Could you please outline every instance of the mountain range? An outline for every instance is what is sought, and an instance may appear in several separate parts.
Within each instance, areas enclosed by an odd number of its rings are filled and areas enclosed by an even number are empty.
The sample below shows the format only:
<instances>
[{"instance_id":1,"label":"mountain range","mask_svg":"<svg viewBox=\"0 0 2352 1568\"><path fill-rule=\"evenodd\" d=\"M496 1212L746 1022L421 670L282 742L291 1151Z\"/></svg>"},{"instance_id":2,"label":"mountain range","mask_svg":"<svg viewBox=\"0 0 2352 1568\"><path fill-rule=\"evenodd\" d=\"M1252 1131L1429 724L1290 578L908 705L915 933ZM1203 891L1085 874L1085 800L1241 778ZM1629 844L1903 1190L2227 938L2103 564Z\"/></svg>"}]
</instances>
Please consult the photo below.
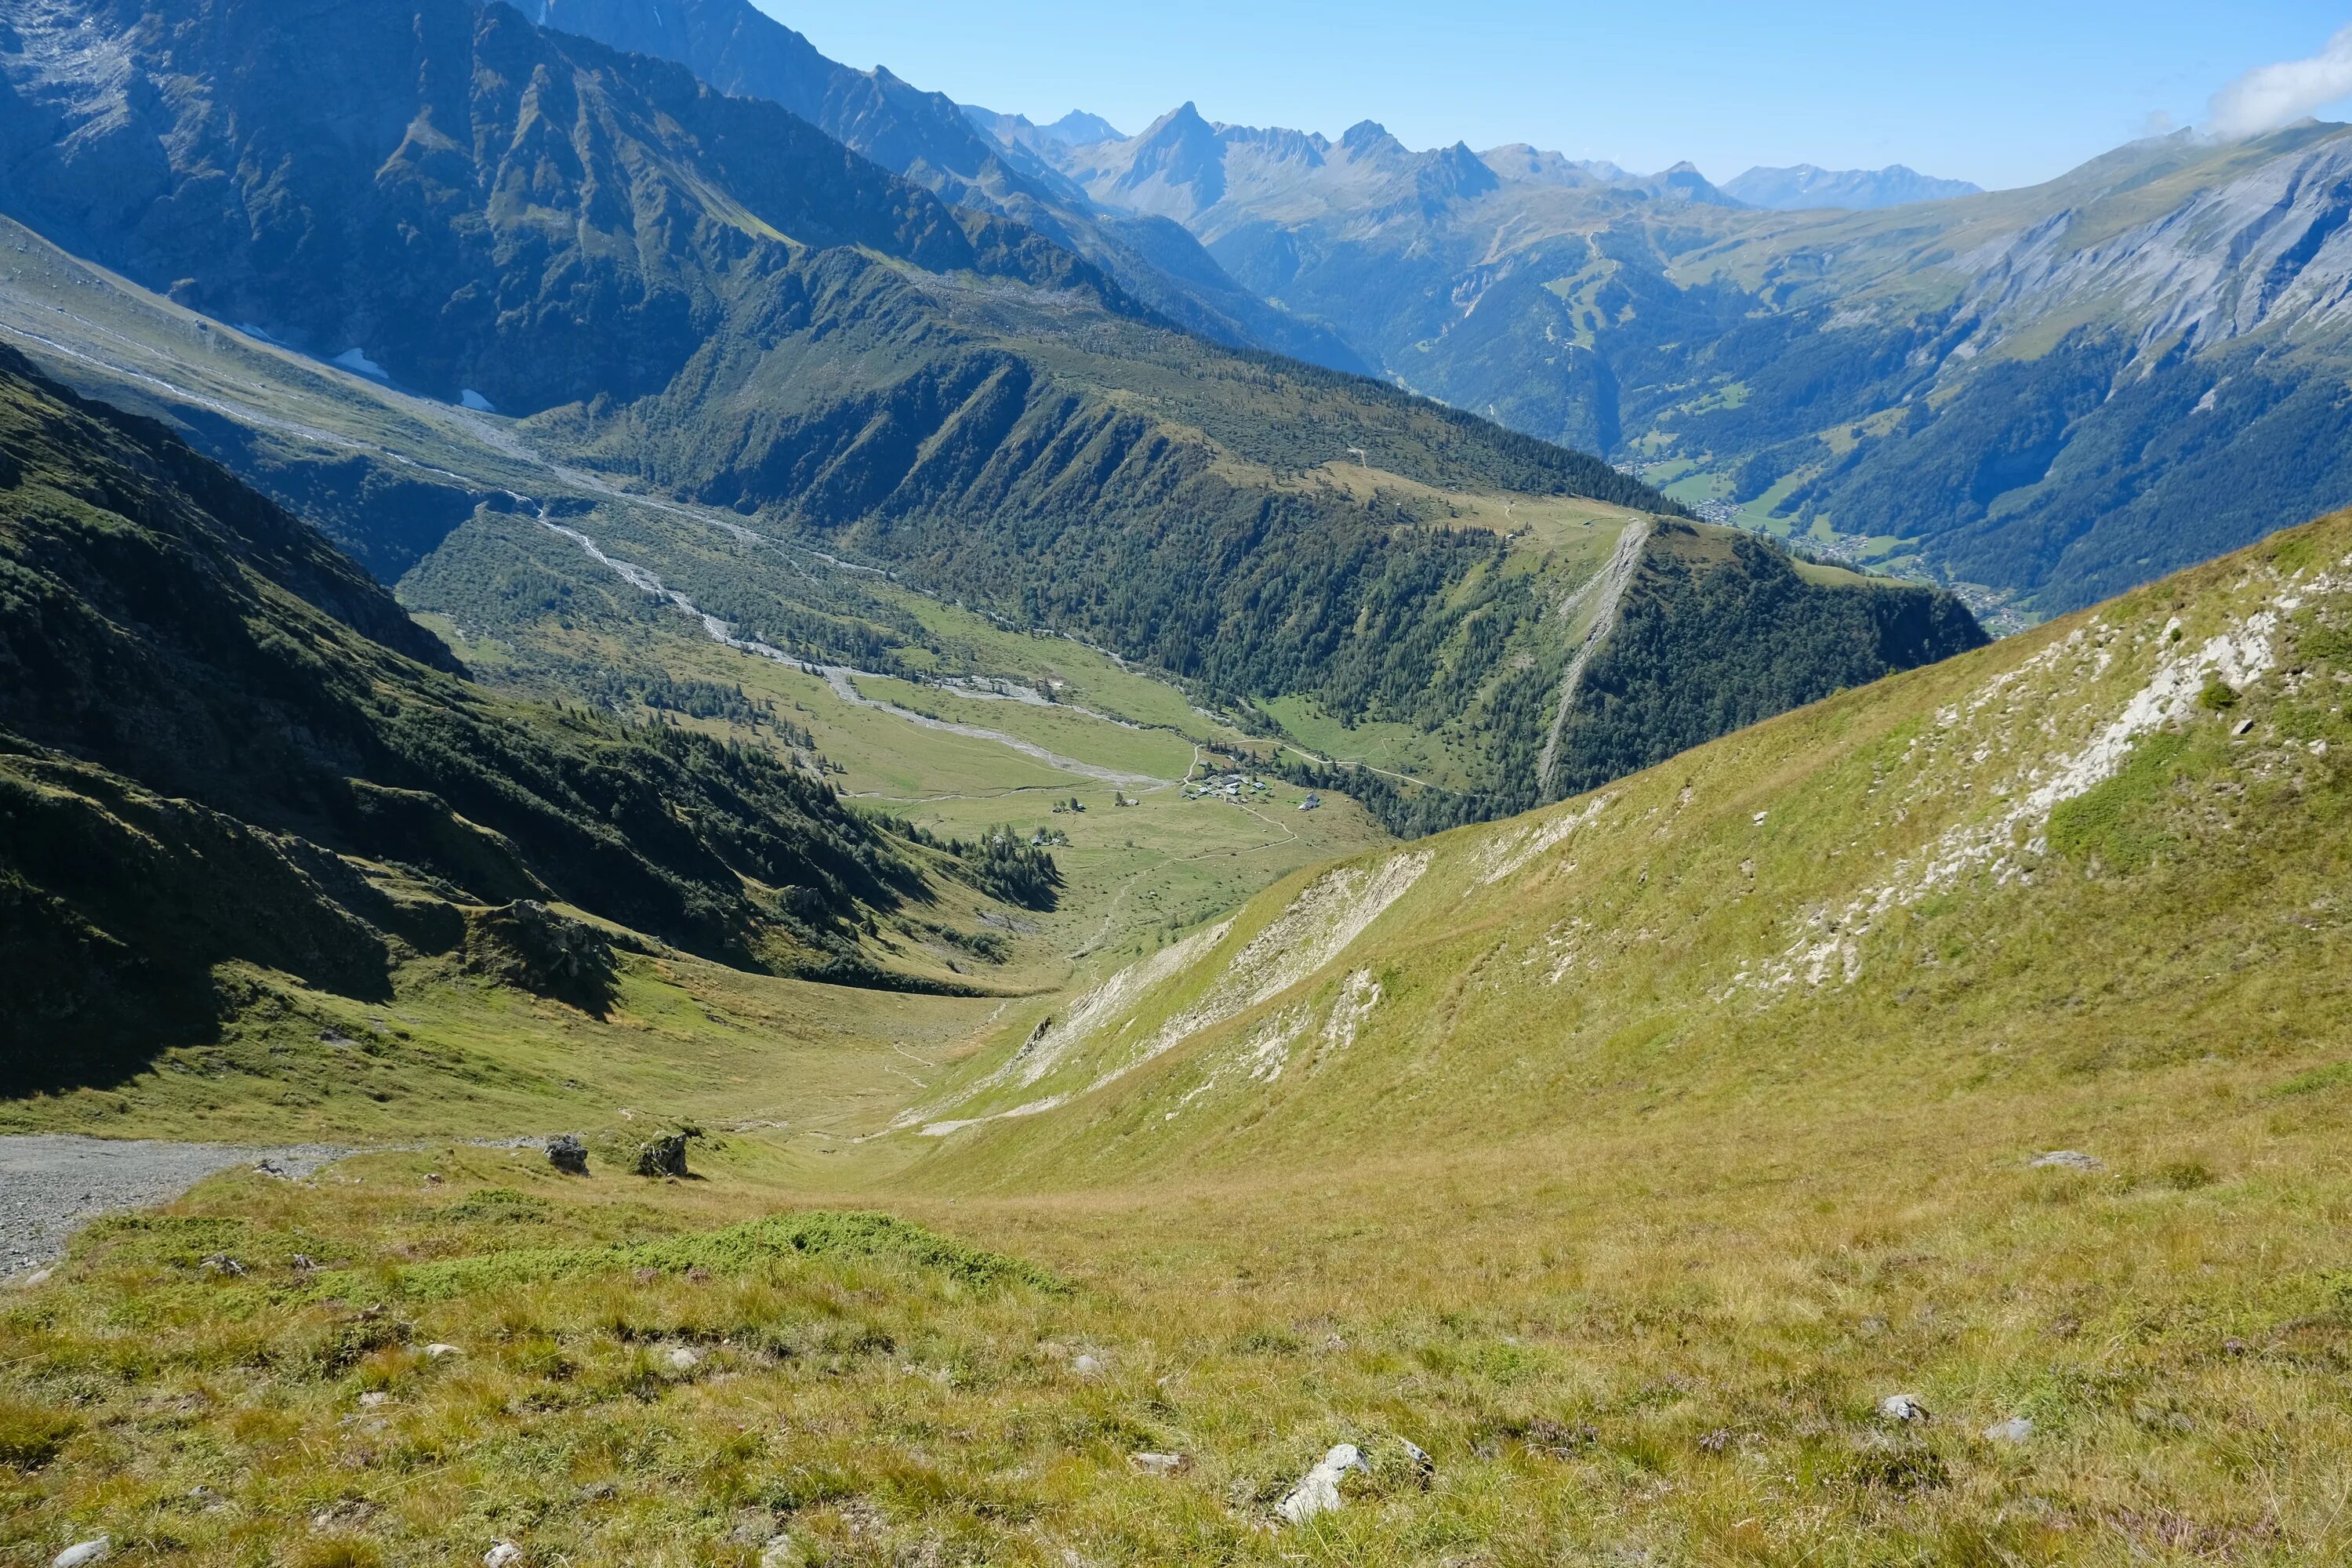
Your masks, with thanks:
<instances>
[{"instance_id":1,"label":"mountain range","mask_svg":"<svg viewBox=\"0 0 2352 1568\"><path fill-rule=\"evenodd\" d=\"M1012 127L1004 136L982 132L945 95L917 89L883 69L858 71L827 59L801 37L745 0L681 0L665 6L646 0L534 0L533 17L547 26L595 38L616 48L677 61L721 92L778 102L842 143L956 205L1011 217L1099 266L1130 295L1177 325L1230 345L1261 347L1342 370L1364 371L1363 363L1332 334L1290 318L1231 281L1179 225L1097 207ZM1085 134L1092 118L1072 115L1062 123L1077 127L1071 137L1042 139L1046 145L1061 145Z\"/></svg>"},{"instance_id":2,"label":"mountain range","mask_svg":"<svg viewBox=\"0 0 2352 1568\"><path fill-rule=\"evenodd\" d=\"M1185 106L1130 140L1042 149L1104 205L1180 218L1236 279L1306 320L1321 321L1399 383L1532 434L1612 456L1718 520L1811 541L1837 556L1964 587L1980 606L2024 619L2080 605L2348 500L2331 387L2346 350L2339 296L2343 128L2313 125L2221 143L2185 132L2122 148L2042 187L1989 194L1921 180L1898 167L1869 174L1758 169L1719 190L1685 164L1649 180L1528 148L1407 150L1369 121L1340 139L1213 125Z\"/></svg>"},{"instance_id":3,"label":"mountain range","mask_svg":"<svg viewBox=\"0 0 2352 1568\"><path fill-rule=\"evenodd\" d=\"M1653 601L1675 626L1640 646L1745 673L1694 706L1665 667L1601 663L1622 689L1586 685L1578 639L1620 626L1618 594L1578 596L1610 561L1614 541L1666 551L1669 536L1628 521L1680 508L1594 460L1370 382L1178 331L1107 272L1013 218L949 204L816 131L781 102L723 95L680 68L460 0L365 0L330 12L138 10L85 30L68 5L47 12L17 61L1 199L39 232L214 320L519 422L490 445L824 541L935 591L1026 625L1043 622L1244 705L1297 697L1341 724L1395 723L1441 740L1453 759L1399 826L1455 820L1537 800L1700 734L1963 646L1979 634L1934 594L1816 570L1808 577L1769 550L1673 552L1674 574L1629 573L1630 604ZM812 614L781 565L709 563L658 552L641 560L778 645L820 660L871 662L871 623ZM780 86L785 65L828 82L829 103L887 142L887 127L925 124L974 142L943 101L828 68L757 14L734 14L725 58ZM437 436L406 450L404 479L424 468L459 480L458 500L539 482ZM1568 535L1546 526L1454 528L1516 498L1589 503ZM348 449L250 470L286 501L327 488L300 475L351 462ZM299 416L229 419L227 426L283 431L340 418L291 390ZM225 460L252 462L213 407L188 420ZM93 343L58 368L76 376L115 348ZM346 540L364 558L386 555L380 534Z\"/></svg>"},{"instance_id":4,"label":"mountain range","mask_svg":"<svg viewBox=\"0 0 2352 1568\"><path fill-rule=\"evenodd\" d=\"M1722 184L1723 193L1746 205L1779 210L1845 209L1868 210L1982 194L1981 188L1970 182L1926 176L1900 163L1872 171L1853 170L1829 171L1809 163L1784 167L1753 167Z\"/></svg>"}]
</instances>

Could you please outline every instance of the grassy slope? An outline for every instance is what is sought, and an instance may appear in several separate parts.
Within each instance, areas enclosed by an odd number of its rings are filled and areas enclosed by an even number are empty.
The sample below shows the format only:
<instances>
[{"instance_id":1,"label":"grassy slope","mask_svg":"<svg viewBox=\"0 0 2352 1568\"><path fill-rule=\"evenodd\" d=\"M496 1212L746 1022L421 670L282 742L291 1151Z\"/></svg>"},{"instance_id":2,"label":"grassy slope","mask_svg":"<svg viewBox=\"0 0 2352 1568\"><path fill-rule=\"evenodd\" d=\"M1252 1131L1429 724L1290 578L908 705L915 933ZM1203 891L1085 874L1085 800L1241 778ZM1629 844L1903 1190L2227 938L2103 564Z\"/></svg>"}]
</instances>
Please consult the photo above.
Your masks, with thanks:
<instances>
[{"instance_id":1,"label":"grassy slope","mask_svg":"<svg viewBox=\"0 0 2352 1568\"><path fill-rule=\"evenodd\" d=\"M436 1561L510 1537L536 1555L752 1563L773 1539L808 1561L1066 1562L2312 1563L2341 1557L2351 1330L2336 1269L2348 1210L2341 887L2352 618L2352 517L2343 517L1991 648L1817 704L1546 813L1383 851L1354 868L1429 863L1354 942L1256 1003L1248 985L1324 941L1372 880L1307 871L1250 904L1190 968L1057 1038L1036 1083L961 1094L1071 999L1013 1004L961 1036L994 1042L938 1081L938 1035L912 1039L931 1118L970 1116L1068 1089L1062 1109L960 1132L834 1144L772 1131L728 1133L696 1156L709 1182L641 1184L603 1173L633 1123L598 1129L599 1176L563 1184L524 1154L453 1148L368 1157L310 1186L223 1177L158 1221L95 1234L58 1279L0 1310L0 1350L21 1380L7 1427L37 1465L10 1480L9 1542L28 1557L91 1529L191 1560ZM869 1203L1076 1282L988 1286L950 1248L814 1221L817 1252L762 1253L737 1237L583 1259L550 1283L545 1251L700 1235L773 1207ZM1270 1503L1326 1445L1362 1443L1374 1467L1326 1523L1269 1530ZM1090 1095L1083 1089L1171 1018L1217 1014L1221 994L1245 1004ZM836 1129L872 1125L885 1097L825 1087ZM2125 715L2138 715L2113 768L2069 766ZM289 1266L294 1252L351 1265L330 1300ZM1128 1461L1141 1448L1188 1454L1188 1472L1155 1479ZM2028 1168L2061 1146L2098 1155L2097 1171ZM1907 1426L1874 1414L1899 1391L1935 1414ZM254 1272L221 1281L195 1264L226 1248ZM1979 1436L2017 1415L2035 1424L2022 1445ZM1401 1442L1435 1459L1424 1490ZM1290 940L1239 956L1277 921Z\"/></svg>"}]
</instances>

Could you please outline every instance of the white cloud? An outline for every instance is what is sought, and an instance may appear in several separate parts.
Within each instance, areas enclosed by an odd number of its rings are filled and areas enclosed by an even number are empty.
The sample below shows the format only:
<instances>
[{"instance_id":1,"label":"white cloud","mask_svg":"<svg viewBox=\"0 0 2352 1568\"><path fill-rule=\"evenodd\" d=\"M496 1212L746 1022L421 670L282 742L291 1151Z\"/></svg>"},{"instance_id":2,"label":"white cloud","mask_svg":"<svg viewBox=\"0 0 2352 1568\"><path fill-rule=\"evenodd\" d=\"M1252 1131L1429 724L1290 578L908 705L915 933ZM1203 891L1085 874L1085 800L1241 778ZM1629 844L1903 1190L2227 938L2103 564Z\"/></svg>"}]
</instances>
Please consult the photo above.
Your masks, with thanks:
<instances>
[{"instance_id":1,"label":"white cloud","mask_svg":"<svg viewBox=\"0 0 2352 1568\"><path fill-rule=\"evenodd\" d=\"M2228 84L2213 96L2208 108L2211 129L2224 136L2252 136L2289 125L2327 104L2352 96L2352 26L2338 31L2316 56L2252 68Z\"/></svg>"}]
</instances>

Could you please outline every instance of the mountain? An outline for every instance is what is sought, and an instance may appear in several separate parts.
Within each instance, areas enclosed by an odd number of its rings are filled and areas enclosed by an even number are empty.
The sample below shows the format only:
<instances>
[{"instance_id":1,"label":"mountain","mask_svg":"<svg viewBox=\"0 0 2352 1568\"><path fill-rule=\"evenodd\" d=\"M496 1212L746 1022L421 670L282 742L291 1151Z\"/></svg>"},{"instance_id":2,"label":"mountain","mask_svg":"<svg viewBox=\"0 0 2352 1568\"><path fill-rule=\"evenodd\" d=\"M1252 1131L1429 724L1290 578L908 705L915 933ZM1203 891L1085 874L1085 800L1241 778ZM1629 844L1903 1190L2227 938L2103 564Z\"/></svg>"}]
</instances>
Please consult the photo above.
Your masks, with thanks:
<instances>
[{"instance_id":1,"label":"mountain","mask_svg":"<svg viewBox=\"0 0 2352 1568\"><path fill-rule=\"evenodd\" d=\"M1106 206L1177 218L1212 246L1255 224L1297 225L1318 219L1363 219L1383 227L1408 216L1434 218L1513 182L1630 193L1672 202L1735 205L1685 162L1653 177L1630 175L1612 163L1571 161L1520 143L1474 154L1465 144L1423 152L1410 151L1376 121L1361 121L1334 142L1318 133L1210 122L1188 101L1132 138L1041 144L1038 149Z\"/></svg>"},{"instance_id":2,"label":"mountain","mask_svg":"<svg viewBox=\"0 0 2352 1568\"><path fill-rule=\"evenodd\" d=\"M1000 142L1036 149L1044 145L1087 146L1101 142L1124 140L1126 136L1101 117L1076 110L1049 124L1038 125L1024 115L1001 113L974 105L962 105L965 113L978 128Z\"/></svg>"},{"instance_id":3,"label":"mountain","mask_svg":"<svg viewBox=\"0 0 2352 1568\"><path fill-rule=\"evenodd\" d=\"M1975 603L2019 622L2077 606L2352 499L2337 385L2352 341L2339 301L2346 273L2347 131L2313 123L2248 141L2218 143L2186 132L2123 148L2043 186L1855 212L1752 211L1518 146L1486 154L1487 187L1455 184L1417 198L1412 184L1440 156L1367 144L1362 160L1309 138L1217 129L1180 113L1130 142L1100 145L1062 160L1099 200L1180 216L1235 279L1304 318L1327 323L1399 383L1535 435L1635 463L1710 519L1807 539L1831 555L1962 587Z\"/></svg>"},{"instance_id":4,"label":"mountain","mask_svg":"<svg viewBox=\"0 0 2352 1568\"><path fill-rule=\"evenodd\" d=\"M1130 139L1055 146L1050 154L1097 200L1115 207L1172 217L1212 240L1244 215L1269 211L1297 217L1340 210L1382 214L1404 207L1429 208L1493 190L1497 178L1464 145L1425 153L1412 153L1375 121L1360 121L1334 142L1316 133L1211 123L1188 101Z\"/></svg>"},{"instance_id":5,"label":"mountain","mask_svg":"<svg viewBox=\"0 0 2352 1568\"><path fill-rule=\"evenodd\" d=\"M597 39L614 47L680 62L721 92L776 101L856 151L956 205L1010 216L1097 265L1131 296L1181 327L1231 345L1267 349L1343 370L1364 371L1367 367L1331 334L1293 321L1232 281L1181 228L1099 210L1018 136L995 137L942 94L918 89L883 69L857 71L824 57L806 39L744 0L533 0L532 16L544 26Z\"/></svg>"},{"instance_id":6,"label":"mountain","mask_svg":"<svg viewBox=\"0 0 2352 1568\"><path fill-rule=\"evenodd\" d=\"M1013 622L1080 635L1281 727L1277 706L1343 759L1358 726L1392 726L1427 742L1429 797L1396 821L1438 823L1535 802L1597 758L1621 759L1963 646L1981 634L1948 601L1839 574L1813 579L1774 551L1681 550L1643 515L1678 510L1611 468L1369 381L1227 348L1172 331L1091 266L1012 220L944 205L764 100L721 96L678 68L454 0L374 1L315 14L190 6L137 13L121 33L57 25L23 56L5 199L13 213L176 300L327 357L355 348L395 384L455 402L470 391L514 422L411 450L404 471L474 467L461 501L524 488L639 487L810 541ZM790 560L738 547L728 558L631 521L634 563L774 647L843 665L873 658L887 635L870 616L818 607ZM1584 723L1585 668L1617 668L1629 691L1672 692L1675 669L1594 660L1598 605L1619 601L1708 623L1645 640L1656 656L1753 667L1715 703L1604 704L1622 725ZM224 419L222 397L188 395L189 422L239 456L223 423L317 431L343 417L306 409ZM146 311L156 352L194 362L219 340ZM414 563L431 529L392 547L354 538L359 553ZM112 340L67 356L76 375L121 346ZM1657 579L1635 569L1662 551L1683 564ZM112 378L153 398L153 367ZM1354 139L1366 163L1391 155L1370 131ZM104 171L143 168L137 200ZM252 369L211 383L245 398ZM353 264L389 247L398 268ZM559 472L514 474L530 456Z\"/></svg>"},{"instance_id":7,"label":"mountain","mask_svg":"<svg viewBox=\"0 0 2352 1568\"><path fill-rule=\"evenodd\" d=\"M1809 163L1785 167L1752 167L1722 185L1723 193L1746 205L1778 210L1844 209L1869 210L1981 194L1981 188L1971 182L1928 177L1899 163L1877 170L1829 171Z\"/></svg>"},{"instance_id":8,"label":"mountain","mask_svg":"<svg viewBox=\"0 0 2352 1568\"><path fill-rule=\"evenodd\" d=\"M321 991L382 1003L405 963L460 963L596 1008L621 927L726 963L904 984L863 958L855 922L929 895L924 871L806 772L687 731L631 730L585 711L521 705L487 693L372 580L315 532L152 424L77 398L0 348L0 934L16 989L0 1029L0 1074L13 1089L91 1080L173 1043L200 1039L248 1001L236 966L273 969Z\"/></svg>"}]
</instances>

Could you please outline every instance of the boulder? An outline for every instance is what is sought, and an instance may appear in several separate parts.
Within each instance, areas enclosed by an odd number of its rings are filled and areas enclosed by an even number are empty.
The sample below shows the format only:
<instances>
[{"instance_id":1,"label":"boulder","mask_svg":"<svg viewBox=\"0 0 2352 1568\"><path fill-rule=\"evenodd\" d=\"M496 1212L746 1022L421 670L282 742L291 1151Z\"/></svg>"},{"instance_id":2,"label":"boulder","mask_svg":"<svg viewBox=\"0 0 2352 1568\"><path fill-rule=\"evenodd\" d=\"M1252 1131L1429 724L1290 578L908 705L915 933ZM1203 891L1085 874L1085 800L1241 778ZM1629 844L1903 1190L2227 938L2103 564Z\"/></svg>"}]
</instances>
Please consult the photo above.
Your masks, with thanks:
<instances>
[{"instance_id":1,"label":"boulder","mask_svg":"<svg viewBox=\"0 0 2352 1568\"><path fill-rule=\"evenodd\" d=\"M559 1173L584 1176L588 1175L588 1154L583 1142L575 1134L564 1133L551 1138L546 1144L546 1156L550 1164Z\"/></svg>"},{"instance_id":2,"label":"boulder","mask_svg":"<svg viewBox=\"0 0 2352 1568\"><path fill-rule=\"evenodd\" d=\"M68 1547L52 1558L52 1568L81 1568L102 1561L111 1554L110 1536L101 1535Z\"/></svg>"},{"instance_id":3,"label":"boulder","mask_svg":"<svg viewBox=\"0 0 2352 1568\"><path fill-rule=\"evenodd\" d=\"M509 1542L501 1541L494 1543L485 1554L482 1560L485 1568L509 1568L521 1560L523 1554L520 1549Z\"/></svg>"},{"instance_id":4,"label":"boulder","mask_svg":"<svg viewBox=\"0 0 2352 1568\"><path fill-rule=\"evenodd\" d=\"M648 1177L686 1177L688 1173L686 1158L687 1138L683 1133L670 1133L652 1140L640 1146L635 1168L636 1175Z\"/></svg>"},{"instance_id":5,"label":"boulder","mask_svg":"<svg viewBox=\"0 0 2352 1568\"><path fill-rule=\"evenodd\" d=\"M1884 1418L1903 1422L1925 1421L1930 1416L1927 1408L1914 1394L1897 1393L1880 1401L1878 1412Z\"/></svg>"}]
</instances>

